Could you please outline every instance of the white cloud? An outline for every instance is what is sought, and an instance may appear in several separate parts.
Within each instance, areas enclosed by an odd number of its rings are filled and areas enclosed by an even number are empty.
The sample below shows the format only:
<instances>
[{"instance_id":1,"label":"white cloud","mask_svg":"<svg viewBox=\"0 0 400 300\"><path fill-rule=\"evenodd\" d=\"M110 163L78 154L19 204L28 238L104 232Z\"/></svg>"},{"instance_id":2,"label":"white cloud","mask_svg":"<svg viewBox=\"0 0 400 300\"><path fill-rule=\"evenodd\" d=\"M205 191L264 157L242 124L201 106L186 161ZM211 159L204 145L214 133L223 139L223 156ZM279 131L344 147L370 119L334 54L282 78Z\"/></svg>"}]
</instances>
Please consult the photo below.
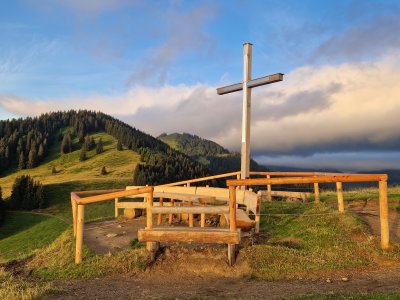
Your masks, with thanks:
<instances>
[{"instance_id":1,"label":"white cloud","mask_svg":"<svg viewBox=\"0 0 400 300\"><path fill-rule=\"evenodd\" d=\"M400 100L400 64L399 55L390 55L372 63L357 64L344 64L337 66L304 67L295 70L286 75L283 82L255 89L252 104L252 150L254 154L295 154L308 155L321 152L364 151L397 150L400 145ZM42 112L64 109L85 109L98 110L119 117L138 128L155 135L165 132L188 132L212 139L231 149L239 150L241 126L241 92L218 97L214 87L198 84L191 86L183 85L154 88L137 86L125 94L114 96L95 95L72 99L55 99L37 100L23 99L13 96L0 96L0 106L9 112L20 115L36 115Z\"/></svg>"}]
</instances>

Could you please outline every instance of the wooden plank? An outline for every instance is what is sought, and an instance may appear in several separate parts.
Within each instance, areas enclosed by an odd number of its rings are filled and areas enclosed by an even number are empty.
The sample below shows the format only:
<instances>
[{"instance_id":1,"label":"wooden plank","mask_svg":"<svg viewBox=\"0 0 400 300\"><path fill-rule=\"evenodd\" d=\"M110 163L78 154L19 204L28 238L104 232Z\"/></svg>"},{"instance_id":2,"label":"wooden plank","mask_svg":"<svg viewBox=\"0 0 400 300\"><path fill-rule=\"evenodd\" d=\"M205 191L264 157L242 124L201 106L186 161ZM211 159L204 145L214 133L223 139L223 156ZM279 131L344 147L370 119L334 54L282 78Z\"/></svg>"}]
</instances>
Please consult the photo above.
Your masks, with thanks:
<instances>
[{"instance_id":1,"label":"wooden plank","mask_svg":"<svg viewBox=\"0 0 400 300\"><path fill-rule=\"evenodd\" d=\"M250 219L248 215L241 209L236 209L236 224L237 228L246 228L253 227L255 223L254 221ZM229 225L229 214L225 212L224 216Z\"/></svg>"},{"instance_id":2,"label":"wooden plank","mask_svg":"<svg viewBox=\"0 0 400 300\"><path fill-rule=\"evenodd\" d=\"M336 183L337 189L338 207L338 211L340 212L344 212L344 204L343 193L342 182L338 182Z\"/></svg>"},{"instance_id":3,"label":"wooden plank","mask_svg":"<svg viewBox=\"0 0 400 300\"><path fill-rule=\"evenodd\" d=\"M146 209L147 207L147 206L145 202L118 202L117 207L120 208L129 208Z\"/></svg>"},{"instance_id":4,"label":"wooden plank","mask_svg":"<svg viewBox=\"0 0 400 300\"><path fill-rule=\"evenodd\" d=\"M77 225L76 240L76 244L75 263L77 264L81 263L82 259L83 241L84 219L84 205L78 205L77 212Z\"/></svg>"},{"instance_id":5,"label":"wooden plank","mask_svg":"<svg viewBox=\"0 0 400 300\"><path fill-rule=\"evenodd\" d=\"M169 206L171 207L165 206L160 206L156 207L152 208L153 213L170 214L182 214L180 213L197 214L205 213L208 214L219 214L228 213L229 211L229 207L227 206Z\"/></svg>"},{"instance_id":6,"label":"wooden plank","mask_svg":"<svg viewBox=\"0 0 400 300\"><path fill-rule=\"evenodd\" d=\"M381 248L385 250L389 248L389 227L388 208L387 187L387 182L385 181L380 181L379 184L379 203L380 215L381 237Z\"/></svg>"},{"instance_id":7,"label":"wooden plank","mask_svg":"<svg viewBox=\"0 0 400 300\"><path fill-rule=\"evenodd\" d=\"M73 229L74 237L76 236L77 228L77 206L76 201L71 192L71 205L73 220L72 218L73 224Z\"/></svg>"},{"instance_id":8,"label":"wooden plank","mask_svg":"<svg viewBox=\"0 0 400 300\"><path fill-rule=\"evenodd\" d=\"M106 190L97 190L79 191L75 191L74 193L79 196L84 195L94 195L110 193L122 191L124 191L124 189L110 189Z\"/></svg>"},{"instance_id":9,"label":"wooden plank","mask_svg":"<svg viewBox=\"0 0 400 300\"><path fill-rule=\"evenodd\" d=\"M236 190L234 186L230 186L229 189L229 194L230 198L229 205L229 227L232 232L235 232L237 228L236 225Z\"/></svg>"},{"instance_id":10,"label":"wooden plank","mask_svg":"<svg viewBox=\"0 0 400 300\"><path fill-rule=\"evenodd\" d=\"M153 187L143 187L145 188L141 188L130 190L124 190L122 191L105 194L93 196L82 198L76 201L78 205L83 205L98 202L109 200L122 197L135 195L144 193L148 193L153 192Z\"/></svg>"},{"instance_id":11,"label":"wooden plank","mask_svg":"<svg viewBox=\"0 0 400 300\"><path fill-rule=\"evenodd\" d=\"M299 192L283 191L279 191L273 190L275 191L271 191L270 195L272 196L279 197L288 197L301 199L308 198L311 196L311 193L305 192ZM268 191L261 191L262 196L268 195L269 194Z\"/></svg>"},{"instance_id":12,"label":"wooden plank","mask_svg":"<svg viewBox=\"0 0 400 300\"><path fill-rule=\"evenodd\" d=\"M155 194L154 192L154 197L158 198L161 197L165 199L165 198L179 200L190 202L210 201L215 201L215 197L206 195L195 195L179 193L171 193L165 192L159 193L161 192L156 192Z\"/></svg>"},{"instance_id":13,"label":"wooden plank","mask_svg":"<svg viewBox=\"0 0 400 300\"><path fill-rule=\"evenodd\" d=\"M181 228L164 228L142 229L138 230L138 237L139 241L154 242L176 242L199 243L226 244L239 244L240 240L240 230L232 231L226 229L222 229L214 230L210 228Z\"/></svg>"},{"instance_id":14,"label":"wooden plank","mask_svg":"<svg viewBox=\"0 0 400 300\"><path fill-rule=\"evenodd\" d=\"M253 179L227 180L227 186L241 186L246 185L250 186L259 185L265 185L269 184L273 185L282 184L295 184L316 183L314 182L321 183L344 182L371 182L383 180L383 181L387 181L387 174L360 174L356 175L321 176L307 177L291 177L287 178Z\"/></svg>"},{"instance_id":15,"label":"wooden plank","mask_svg":"<svg viewBox=\"0 0 400 300\"><path fill-rule=\"evenodd\" d=\"M232 173L227 173L216 175L210 176L194 179L187 180L178 182L170 183L162 185L160 186L172 186L183 185L197 182L213 180L214 179L229 177L235 176L238 174L240 174L240 172L230 172Z\"/></svg>"}]
</instances>

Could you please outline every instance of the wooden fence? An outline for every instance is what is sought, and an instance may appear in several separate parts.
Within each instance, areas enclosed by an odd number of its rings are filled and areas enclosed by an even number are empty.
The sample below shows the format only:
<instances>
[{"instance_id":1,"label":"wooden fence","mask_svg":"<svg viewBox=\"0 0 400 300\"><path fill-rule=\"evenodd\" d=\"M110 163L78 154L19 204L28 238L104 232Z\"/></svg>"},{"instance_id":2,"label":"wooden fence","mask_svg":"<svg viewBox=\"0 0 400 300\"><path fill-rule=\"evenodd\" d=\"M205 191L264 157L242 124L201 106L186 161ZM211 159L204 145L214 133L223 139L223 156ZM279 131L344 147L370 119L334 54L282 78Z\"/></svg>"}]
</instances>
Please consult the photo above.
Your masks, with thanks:
<instances>
[{"instance_id":1,"label":"wooden fence","mask_svg":"<svg viewBox=\"0 0 400 300\"><path fill-rule=\"evenodd\" d=\"M73 221L74 237L76 237L76 244L75 263L78 264L82 261L83 234L84 226L84 213L85 205L100 202L118 199L119 197L123 197L132 196L140 194L146 194L148 201L152 202L153 196L153 187L145 187L141 188L128 190L105 190L91 191L71 192L71 202ZM95 194L101 194L82 198L79 196L86 195L92 195Z\"/></svg>"},{"instance_id":2,"label":"wooden fence","mask_svg":"<svg viewBox=\"0 0 400 300\"><path fill-rule=\"evenodd\" d=\"M319 201L319 196L318 183L336 183L338 196L338 208L339 212L344 212L344 204L342 182L378 182L379 186L379 202L381 234L381 249L388 249L389 245L389 230L388 209L387 186L387 174L353 174L331 173L325 174L327 173L318 174L310 172L304 172L299 174L304 177L285 177L271 178L271 175L277 174L278 172L266 174L267 172L261 174L259 172L255 175L265 175L270 177L264 178L227 180L227 184L229 188L234 190L238 186L265 186L295 184L314 184L318 192L318 203ZM298 175L299 173L285 172L280 172L279 176L289 176ZM282 173L288 174L284 175Z\"/></svg>"}]
</instances>

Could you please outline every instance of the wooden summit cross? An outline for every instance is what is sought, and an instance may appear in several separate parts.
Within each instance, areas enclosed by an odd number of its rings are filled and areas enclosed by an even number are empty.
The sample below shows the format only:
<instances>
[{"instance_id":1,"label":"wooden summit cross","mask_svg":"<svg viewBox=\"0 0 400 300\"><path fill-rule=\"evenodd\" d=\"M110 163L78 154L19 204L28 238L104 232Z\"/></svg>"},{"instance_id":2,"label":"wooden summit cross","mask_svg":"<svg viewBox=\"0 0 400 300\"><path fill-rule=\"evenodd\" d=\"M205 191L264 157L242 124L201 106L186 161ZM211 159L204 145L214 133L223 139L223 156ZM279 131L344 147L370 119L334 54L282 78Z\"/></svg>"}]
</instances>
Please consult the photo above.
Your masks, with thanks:
<instances>
[{"instance_id":1,"label":"wooden summit cross","mask_svg":"<svg viewBox=\"0 0 400 300\"><path fill-rule=\"evenodd\" d=\"M251 110L251 90L252 88L277 82L282 81L284 74L280 73L270 75L258 78L252 80L251 77L252 51L252 43L244 43L243 47L244 47L243 53L244 57L243 82L223 87L217 89L217 94L222 95L242 90L243 90L243 101L242 124L242 133L241 156L241 179L249 178L250 164L250 132Z\"/></svg>"}]
</instances>

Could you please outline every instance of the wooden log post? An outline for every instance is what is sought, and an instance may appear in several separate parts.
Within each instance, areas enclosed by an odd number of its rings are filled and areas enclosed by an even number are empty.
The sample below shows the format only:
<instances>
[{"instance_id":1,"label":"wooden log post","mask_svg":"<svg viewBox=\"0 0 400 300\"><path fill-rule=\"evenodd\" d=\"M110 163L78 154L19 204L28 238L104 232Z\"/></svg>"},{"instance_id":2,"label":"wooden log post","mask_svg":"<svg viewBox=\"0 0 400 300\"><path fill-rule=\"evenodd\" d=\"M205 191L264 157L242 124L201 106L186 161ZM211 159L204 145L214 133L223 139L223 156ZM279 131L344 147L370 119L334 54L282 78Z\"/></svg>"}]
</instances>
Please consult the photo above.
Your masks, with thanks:
<instances>
[{"instance_id":1,"label":"wooden log post","mask_svg":"<svg viewBox=\"0 0 400 300\"><path fill-rule=\"evenodd\" d=\"M272 202L272 188L270 184L268 184L267 187L267 200L268 202ZM269 175L267 175L267 179L269 179L272 177Z\"/></svg>"},{"instance_id":2,"label":"wooden log post","mask_svg":"<svg viewBox=\"0 0 400 300\"><path fill-rule=\"evenodd\" d=\"M152 211L153 207L153 191L152 191L148 194L146 204L147 202L146 212L147 216L146 217L146 228L148 229L152 229L153 227L153 215ZM154 260L155 258L156 253L159 247L159 243L157 242L147 242L146 245L146 249L151 252L151 260Z\"/></svg>"},{"instance_id":3,"label":"wooden log post","mask_svg":"<svg viewBox=\"0 0 400 300\"><path fill-rule=\"evenodd\" d=\"M75 263L77 264L81 263L82 259L83 244L83 240L84 220L84 210L85 206L83 205L78 205L77 211L77 215L76 242L76 246Z\"/></svg>"},{"instance_id":4,"label":"wooden log post","mask_svg":"<svg viewBox=\"0 0 400 300\"><path fill-rule=\"evenodd\" d=\"M160 212L158 215L157 225L161 225L162 221L162 215ZM162 206L163 206L163 198L160 198L159 201L159 205Z\"/></svg>"},{"instance_id":5,"label":"wooden log post","mask_svg":"<svg viewBox=\"0 0 400 300\"><path fill-rule=\"evenodd\" d=\"M342 182L337 182L336 185L337 189L338 205L338 211L340 212L344 212L344 204L343 193Z\"/></svg>"},{"instance_id":6,"label":"wooden log post","mask_svg":"<svg viewBox=\"0 0 400 300\"><path fill-rule=\"evenodd\" d=\"M193 227L194 225L194 215L193 213L189 213L189 227ZM193 202L189 202L189 206L193 206Z\"/></svg>"},{"instance_id":7,"label":"wooden log post","mask_svg":"<svg viewBox=\"0 0 400 300\"><path fill-rule=\"evenodd\" d=\"M236 176L237 180L241 179L241 178L240 174L237 174ZM240 186L237 186L236 189L239 190L240 188Z\"/></svg>"},{"instance_id":8,"label":"wooden log post","mask_svg":"<svg viewBox=\"0 0 400 300\"><path fill-rule=\"evenodd\" d=\"M169 222L168 220L169 224L172 224L173 220L173 215L171 212L169 215ZM174 199L170 199L171 202L171 206L174 206L175 204L175 200Z\"/></svg>"},{"instance_id":9,"label":"wooden log post","mask_svg":"<svg viewBox=\"0 0 400 300\"><path fill-rule=\"evenodd\" d=\"M388 249L389 247L389 224L388 207L387 186L387 181L379 181L379 203L380 215L381 237L381 248L384 249Z\"/></svg>"},{"instance_id":10,"label":"wooden log post","mask_svg":"<svg viewBox=\"0 0 400 300\"><path fill-rule=\"evenodd\" d=\"M205 227L206 214L205 213L201 213L201 227Z\"/></svg>"},{"instance_id":11,"label":"wooden log post","mask_svg":"<svg viewBox=\"0 0 400 300\"><path fill-rule=\"evenodd\" d=\"M119 198L115 198L115 218L118 218L119 214L118 204L119 202Z\"/></svg>"},{"instance_id":12,"label":"wooden log post","mask_svg":"<svg viewBox=\"0 0 400 300\"><path fill-rule=\"evenodd\" d=\"M76 237L77 227L77 206L76 201L71 195L71 205L73 220L73 231L74 237Z\"/></svg>"},{"instance_id":13,"label":"wooden log post","mask_svg":"<svg viewBox=\"0 0 400 300\"><path fill-rule=\"evenodd\" d=\"M236 191L235 186L229 186L229 227L231 232L236 232L237 228L236 223ZM235 262L236 258L236 245L234 244L228 244L228 265L233 266Z\"/></svg>"},{"instance_id":14,"label":"wooden log post","mask_svg":"<svg viewBox=\"0 0 400 300\"><path fill-rule=\"evenodd\" d=\"M314 199L315 203L320 203L320 198L319 187L319 183L314 183Z\"/></svg>"}]
</instances>

